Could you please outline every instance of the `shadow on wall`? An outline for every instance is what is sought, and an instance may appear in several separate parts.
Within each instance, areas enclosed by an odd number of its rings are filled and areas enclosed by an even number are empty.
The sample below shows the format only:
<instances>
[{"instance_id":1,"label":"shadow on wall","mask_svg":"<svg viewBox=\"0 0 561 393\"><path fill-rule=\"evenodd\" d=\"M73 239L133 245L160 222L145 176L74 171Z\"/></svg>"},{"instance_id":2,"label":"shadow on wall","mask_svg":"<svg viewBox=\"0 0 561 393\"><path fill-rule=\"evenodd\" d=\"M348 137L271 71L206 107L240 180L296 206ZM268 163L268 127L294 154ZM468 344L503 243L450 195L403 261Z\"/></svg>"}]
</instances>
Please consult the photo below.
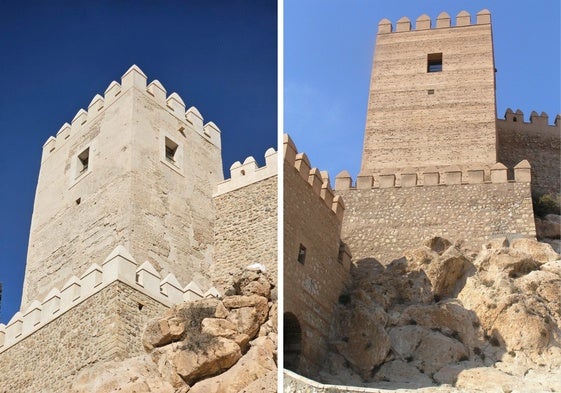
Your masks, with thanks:
<instances>
[{"instance_id":1,"label":"shadow on wall","mask_svg":"<svg viewBox=\"0 0 561 393\"><path fill-rule=\"evenodd\" d=\"M284 315L284 349L283 347L284 354L284 368L291 370L291 371L298 372L300 360L302 344L302 330L299 322L296 316L293 313L287 312Z\"/></svg>"}]
</instances>

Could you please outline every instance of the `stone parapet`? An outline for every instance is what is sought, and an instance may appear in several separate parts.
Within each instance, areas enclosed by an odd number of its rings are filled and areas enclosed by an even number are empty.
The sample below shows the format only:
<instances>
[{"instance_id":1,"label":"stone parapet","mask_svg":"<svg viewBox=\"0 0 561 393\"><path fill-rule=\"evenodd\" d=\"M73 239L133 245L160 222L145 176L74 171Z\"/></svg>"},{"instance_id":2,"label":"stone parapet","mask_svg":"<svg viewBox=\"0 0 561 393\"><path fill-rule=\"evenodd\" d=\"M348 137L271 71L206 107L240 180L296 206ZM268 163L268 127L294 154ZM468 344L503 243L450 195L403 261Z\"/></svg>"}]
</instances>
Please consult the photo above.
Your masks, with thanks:
<instances>
[{"instance_id":1,"label":"stone parapet","mask_svg":"<svg viewBox=\"0 0 561 393\"><path fill-rule=\"evenodd\" d=\"M311 191L320 197L324 204L335 213L341 223L345 207L342 198L338 195L334 195L331 185L328 173L325 171L320 171L316 168L312 168L309 160L305 153L298 153L296 146L290 137L284 133L283 145L284 159L285 163L295 168L300 175L310 186Z\"/></svg>"},{"instance_id":2,"label":"stone parapet","mask_svg":"<svg viewBox=\"0 0 561 393\"><path fill-rule=\"evenodd\" d=\"M252 156L247 157L243 162L237 161L230 166L230 179L227 179L217 185L217 191L214 196L217 196L244 187L277 175L278 171L277 157L278 157L277 153L273 148L269 148L265 153L265 165L259 168L255 160Z\"/></svg>"},{"instance_id":3,"label":"stone parapet","mask_svg":"<svg viewBox=\"0 0 561 393\"><path fill-rule=\"evenodd\" d=\"M88 110L80 109L70 123L64 123L57 133L55 137L50 136L43 146L42 162L46 160L52 152L64 144L71 134L77 133L86 123L91 122L103 112L127 90L133 88L146 92L157 103L178 119L178 130L181 131L187 126L191 127L203 138L220 148L221 144L220 130L213 122L203 123L203 117L195 107L186 108L185 104L180 96L175 92L166 97L167 91L157 79L147 85L147 77L138 66L132 65L121 78L121 84L115 81L110 83L103 96L96 94L88 106Z\"/></svg>"},{"instance_id":4,"label":"stone parapet","mask_svg":"<svg viewBox=\"0 0 561 393\"><path fill-rule=\"evenodd\" d=\"M80 276L71 276L60 290L56 288L52 288L44 299L31 301L28 307L17 312L12 318L7 325L0 324L0 354L23 339L61 316L111 284L117 281L124 283L167 307L185 301L191 301L208 297L216 297L218 291L213 287L204 292L196 282L192 281L185 287L179 283L175 275L171 273L162 278L150 262L146 261L139 266L135 260L125 247L119 245L110 254L101 265L93 264Z\"/></svg>"},{"instance_id":5,"label":"stone parapet","mask_svg":"<svg viewBox=\"0 0 561 393\"><path fill-rule=\"evenodd\" d=\"M508 183L507 174L508 168L500 162L490 166L477 165L472 167L449 166L438 169L432 168L414 169L410 168L393 170L385 169L373 175L367 175L359 174L353 187L353 180L347 171L340 172L335 178L335 190L362 189L381 188L445 186L490 183ZM527 160L523 160L514 167L514 182L531 182L530 164Z\"/></svg>"},{"instance_id":6,"label":"stone parapet","mask_svg":"<svg viewBox=\"0 0 561 393\"><path fill-rule=\"evenodd\" d=\"M451 26L451 18L449 14L445 12L440 13L437 18L434 26L433 27L431 18L424 14L417 18L414 27L409 17L402 17L397 22L394 30L391 22L387 19L382 19L378 25L378 34L386 34L394 32L405 32L414 30L418 31L423 30L428 30L432 28L440 28L461 27L473 25L491 24L491 15L488 9L483 9L476 14L475 24L471 22L471 15L465 11L461 11L456 15L455 26Z\"/></svg>"}]
</instances>

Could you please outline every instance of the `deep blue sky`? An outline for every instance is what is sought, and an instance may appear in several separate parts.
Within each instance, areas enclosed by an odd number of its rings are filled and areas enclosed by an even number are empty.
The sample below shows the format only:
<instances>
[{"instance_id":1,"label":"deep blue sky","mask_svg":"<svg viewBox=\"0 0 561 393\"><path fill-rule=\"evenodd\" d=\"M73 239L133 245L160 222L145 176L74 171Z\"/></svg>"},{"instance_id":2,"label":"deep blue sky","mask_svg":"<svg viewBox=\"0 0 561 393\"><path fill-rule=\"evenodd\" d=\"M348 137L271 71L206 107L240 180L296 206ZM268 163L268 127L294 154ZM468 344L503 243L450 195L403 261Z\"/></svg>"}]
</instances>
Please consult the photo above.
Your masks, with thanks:
<instances>
[{"instance_id":1,"label":"deep blue sky","mask_svg":"<svg viewBox=\"0 0 561 393\"><path fill-rule=\"evenodd\" d=\"M277 3L273 0L109 1L51 1L0 1L0 84L4 92L0 97L0 183L0 280L4 287L0 316L0 322L7 323L19 308L34 195L43 143L58 131L64 122L70 122L80 108L86 108L96 93L103 94L110 81L118 80L132 64L137 64L148 77L148 82L158 78L169 94L176 91L188 106L195 105L207 121L214 121L222 131L223 161L227 170L234 161L253 155L261 166L264 162L263 155L267 148L277 145Z\"/></svg>"},{"instance_id":2,"label":"deep blue sky","mask_svg":"<svg viewBox=\"0 0 561 393\"><path fill-rule=\"evenodd\" d=\"M430 1L408 0L376 1L356 0L284 0L284 130L290 134L300 151L306 152L313 166L329 171L332 182L337 174L346 168L354 179L359 172L373 53L378 22L386 17L394 24L405 15L414 22L419 15L426 14L434 21L440 12L445 11L451 15L453 25L458 12L466 9L472 16L472 24L476 13L485 8L490 10L492 17L497 84L497 109L499 118L503 118L507 107L524 111L526 122L532 110L548 113L551 125L560 110L560 0L531 1L509 0L434 0Z\"/></svg>"}]
</instances>

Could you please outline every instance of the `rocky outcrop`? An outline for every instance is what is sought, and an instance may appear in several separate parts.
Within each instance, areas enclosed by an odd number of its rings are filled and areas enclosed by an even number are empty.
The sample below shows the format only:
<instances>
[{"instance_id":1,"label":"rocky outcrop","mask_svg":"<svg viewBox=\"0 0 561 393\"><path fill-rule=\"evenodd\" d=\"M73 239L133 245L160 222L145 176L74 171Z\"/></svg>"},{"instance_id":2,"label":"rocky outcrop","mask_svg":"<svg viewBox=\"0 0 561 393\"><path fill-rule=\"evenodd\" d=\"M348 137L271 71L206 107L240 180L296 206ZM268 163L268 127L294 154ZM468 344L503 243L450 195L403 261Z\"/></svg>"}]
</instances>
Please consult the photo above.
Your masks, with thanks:
<instances>
[{"instance_id":1,"label":"rocky outcrop","mask_svg":"<svg viewBox=\"0 0 561 393\"><path fill-rule=\"evenodd\" d=\"M195 392L226 393L249 392L259 388L261 392L276 392L277 320L277 307L270 297L275 289L266 274L257 268L243 269L232 281L223 299L209 298L179 304L169 309L162 317L149 322L142 334L142 344L148 354L119 362L102 363L81 371L76 380L72 391L78 393L92 392L101 393L115 391L143 393L153 392L164 393L178 393ZM260 379L270 382L260 385L256 382Z\"/></svg>"},{"instance_id":2,"label":"rocky outcrop","mask_svg":"<svg viewBox=\"0 0 561 393\"><path fill-rule=\"evenodd\" d=\"M353 272L353 285L343 297L345 301L337 306L331 336L331 353L321 376L322 382L394 389L413 389L422 388L437 391L445 384L453 391L460 389L479 391L483 378L487 390L518 387L519 391L530 391L538 386L544 390L561 388L561 257L547 244L528 239L516 239L511 243L505 238L491 240L477 253L441 238L433 238L418 248L405 251L404 257L384 266L373 259L357 260ZM557 379L547 376L556 375Z\"/></svg>"}]
</instances>

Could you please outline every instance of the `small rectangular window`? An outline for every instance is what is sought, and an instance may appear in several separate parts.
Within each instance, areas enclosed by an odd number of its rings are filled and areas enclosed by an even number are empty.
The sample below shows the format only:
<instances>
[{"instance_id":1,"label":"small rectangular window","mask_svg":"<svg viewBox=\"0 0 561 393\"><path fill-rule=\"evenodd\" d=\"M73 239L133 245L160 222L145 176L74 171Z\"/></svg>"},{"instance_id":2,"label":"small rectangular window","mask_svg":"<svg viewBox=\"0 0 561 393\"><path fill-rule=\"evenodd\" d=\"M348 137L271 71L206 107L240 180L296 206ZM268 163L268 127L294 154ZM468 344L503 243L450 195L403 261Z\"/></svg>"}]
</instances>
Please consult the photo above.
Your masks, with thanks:
<instances>
[{"instance_id":1,"label":"small rectangular window","mask_svg":"<svg viewBox=\"0 0 561 393\"><path fill-rule=\"evenodd\" d=\"M345 253L345 243L343 243L342 240L339 244L338 256L337 261L342 264L343 262L344 257Z\"/></svg>"},{"instance_id":2,"label":"small rectangular window","mask_svg":"<svg viewBox=\"0 0 561 393\"><path fill-rule=\"evenodd\" d=\"M87 171L89 166L89 146L88 148L78 155L78 174L81 174Z\"/></svg>"},{"instance_id":3,"label":"small rectangular window","mask_svg":"<svg viewBox=\"0 0 561 393\"><path fill-rule=\"evenodd\" d=\"M427 72L431 73L432 72L441 72L442 70L442 53L434 53L432 54L428 54L427 59Z\"/></svg>"},{"instance_id":4,"label":"small rectangular window","mask_svg":"<svg viewBox=\"0 0 561 393\"><path fill-rule=\"evenodd\" d=\"M305 262L306 254L306 247L301 244L300 245L298 255L298 262L302 264L306 263Z\"/></svg>"},{"instance_id":5,"label":"small rectangular window","mask_svg":"<svg viewBox=\"0 0 561 393\"><path fill-rule=\"evenodd\" d=\"M166 136L165 141L165 156L167 160L174 163L176 159L176 155L178 147L178 144L177 144L168 138Z\"/></svg>"}]
</instances>

